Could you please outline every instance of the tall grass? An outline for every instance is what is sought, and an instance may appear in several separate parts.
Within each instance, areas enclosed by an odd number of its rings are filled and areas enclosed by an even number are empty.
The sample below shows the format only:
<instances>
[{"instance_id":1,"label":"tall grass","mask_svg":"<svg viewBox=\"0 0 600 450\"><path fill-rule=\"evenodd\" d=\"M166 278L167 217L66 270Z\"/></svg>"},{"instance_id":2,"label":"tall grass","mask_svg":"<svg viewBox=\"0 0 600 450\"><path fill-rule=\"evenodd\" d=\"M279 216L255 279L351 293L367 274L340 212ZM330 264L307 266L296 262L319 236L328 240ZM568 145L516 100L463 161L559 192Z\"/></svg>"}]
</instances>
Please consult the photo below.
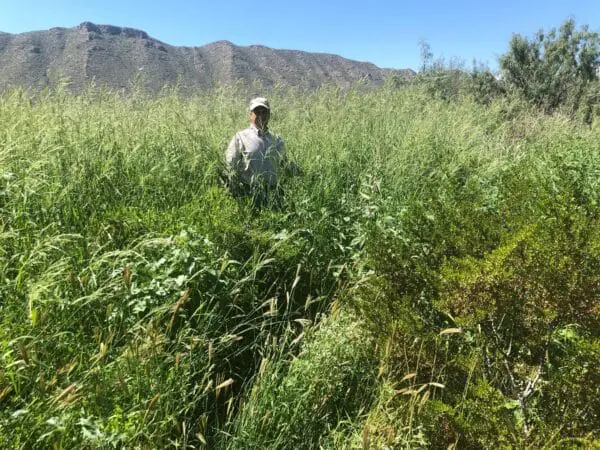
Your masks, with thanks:
<instances>
[{"instance_id":1,"label":"tall grass","mask_svg":"<svg viewBox=\"0 0 600 450\"><path fill-rule=\"evenodd\" d=\"M308 95L271 91L272 129L285 138L287 151L302 169L302 175L282 180L285 193L284 208L255 210L231 197L220 182L224 149L235 130L246 126L246 98L227 88L185 99L169 91L156 98L92 90L77 97L58 92L37 94L16 90L0 95L0 448L166 448L171 447L270 448L469 446L537 446L598 439L598 333L600 156L597 129L499 102L483 107L466 98L452 103L434 100L417 87L398 89L386 87L376 91L322 89Z\"/></svg>"}]
</instances>

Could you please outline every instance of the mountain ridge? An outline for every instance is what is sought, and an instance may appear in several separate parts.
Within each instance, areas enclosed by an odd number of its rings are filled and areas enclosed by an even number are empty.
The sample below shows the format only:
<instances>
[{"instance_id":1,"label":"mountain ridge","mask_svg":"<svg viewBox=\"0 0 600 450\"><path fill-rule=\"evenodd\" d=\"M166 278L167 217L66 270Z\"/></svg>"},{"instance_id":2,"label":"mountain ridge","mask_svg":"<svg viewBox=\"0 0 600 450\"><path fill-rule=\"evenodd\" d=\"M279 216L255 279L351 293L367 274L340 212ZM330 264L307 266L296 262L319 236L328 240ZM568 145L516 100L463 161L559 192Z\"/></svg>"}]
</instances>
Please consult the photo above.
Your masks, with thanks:
<instances>
[{"instance_id":1,"label":"mountain ridge","mask_svg":"<svg viewBox=\"0 0 600 450\"><path fill-rule=\"evenodd\" d=\"M0 90L15 86L36 89L55 87L68 80L69 90L78 91L93 83L116 89L130 89L137 83L156 93L166 86L176 86L185 91L209 89L222 85L261 86L266 89L276 86L306 89L315 89L325 85L347 88L360 82L368 86L379 86L390 75L406 81L416 74L410 69L398 69L380 68L373 63L351 60L335 54L271 48L260 44L241 46L227 40L220 40L197 47L173 46L152 37L147 32L133 28L83 22L72 28L55 27L49 29L15 34L0 32Z\"/></svg>"}]
</instances>

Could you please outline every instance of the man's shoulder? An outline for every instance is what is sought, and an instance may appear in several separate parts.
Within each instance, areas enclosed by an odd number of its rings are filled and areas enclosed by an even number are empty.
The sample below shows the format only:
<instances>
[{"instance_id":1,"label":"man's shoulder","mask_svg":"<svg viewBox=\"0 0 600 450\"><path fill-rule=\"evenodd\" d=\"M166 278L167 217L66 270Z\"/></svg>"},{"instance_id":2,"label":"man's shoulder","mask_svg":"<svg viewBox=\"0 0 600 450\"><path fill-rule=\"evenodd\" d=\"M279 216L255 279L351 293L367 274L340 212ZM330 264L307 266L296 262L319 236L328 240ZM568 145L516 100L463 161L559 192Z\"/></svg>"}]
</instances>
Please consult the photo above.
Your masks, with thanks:
<instances>
[{"instance_id":1,"label":"man's shoulder","mask_svg":"<svg viewBox=\"0 0 600 450\"><path fill-rule=\"evenodd\" d=\"M237 132L236 135L245 136L252 136L256 135L256 132L254 128L250 126Z\"/></svg>"}]
</instances>

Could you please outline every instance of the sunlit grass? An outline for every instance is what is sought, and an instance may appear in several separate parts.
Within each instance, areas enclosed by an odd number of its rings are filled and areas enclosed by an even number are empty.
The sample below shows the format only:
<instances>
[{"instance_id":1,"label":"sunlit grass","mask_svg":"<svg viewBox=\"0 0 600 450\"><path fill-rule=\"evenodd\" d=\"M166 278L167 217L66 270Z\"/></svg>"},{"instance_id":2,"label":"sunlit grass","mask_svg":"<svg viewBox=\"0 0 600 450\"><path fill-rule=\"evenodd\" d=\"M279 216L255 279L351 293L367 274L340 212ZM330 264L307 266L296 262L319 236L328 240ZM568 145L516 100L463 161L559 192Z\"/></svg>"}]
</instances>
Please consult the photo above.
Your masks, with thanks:
<instances>
[{"instance_id":1,"label":"sunlit grass","mask_svg":"<svg viewBox=\"0 0 600 450\"><path fill-rule=\"evenodd\" d=\"M220 181L225 147L234 132L247 126L246 98L228 89L184 99L168 92L156 98L92 91L81 96L13 91L0 95L0 448L138 448L199 447L276 448L365 446L490 445L494 432L505 445L537 445L550 429L555 443L567 438L594 440L599 421L593 402L571 401L561 389L566 385L596 399L598 370L590 364L598 354L598 292L600 160L598 131L557 117L543 117L502 101L485 108L466 99L452 103L431 100L417 88L375 90L322 90L309 94L271 93L271 129L285 138L288 155L302 167L302 175L282 180L285 193L284 209L255 211L233 199ZM503 328L485 329L500 310L491 310L495 291L501 297L548 299L546 309L516 317L535 324L536 339L520 342L519 352L504 358L494 344L507 349L534 328L513 335ZM544 381L519 409L515 402L541 366ZM559 287L541 266L549 254L557 276L568 285ZM474 313L461 302L475 300L480 291L488 308ZM548 342L548 358L526 355L541 350L531 342ZM576 313L550 300L558 297L578 307ZM487 414L496 417L487 428L479 423ZM460 334L440 335L441 330L461 328ZM579 363L588 365L585 373L572 369ZM574 423L562 425L560 410ZM515 364L508 374L503 364Z\"/></svg>"}]
</instances>

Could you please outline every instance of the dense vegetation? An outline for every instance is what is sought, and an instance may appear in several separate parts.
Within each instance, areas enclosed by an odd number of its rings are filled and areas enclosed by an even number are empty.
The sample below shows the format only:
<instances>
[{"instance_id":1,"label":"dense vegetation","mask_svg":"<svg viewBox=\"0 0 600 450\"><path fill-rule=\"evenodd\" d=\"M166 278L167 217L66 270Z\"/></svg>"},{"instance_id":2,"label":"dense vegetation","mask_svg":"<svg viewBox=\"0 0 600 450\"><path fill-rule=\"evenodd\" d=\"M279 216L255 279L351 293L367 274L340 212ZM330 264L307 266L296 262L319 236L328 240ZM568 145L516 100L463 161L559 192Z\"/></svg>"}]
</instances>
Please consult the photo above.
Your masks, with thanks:
<instances>
[{"instance_id":1,"label":"dense vegetation","mask_svg":"<svg viewBox=\"0 0 600 450\"><path fill-rule=\"evenodd\" d=\"M0 95L0 448L433 448L588 447L600 444L600 132L593 109L586 119L510 94L508 84L484 102L470 91L438 96L429 79L411 86L388 85L376 91L323 89L311 94L271 92L273 129L285 137L289 154L303 168L300 176L284 179L284 207L255 210L231 197L220 181L224 149L233 132L246 124L246 97L224 89L186 99L167 92L157 98L92 91L76 97L59 92L34 95L16 90Z\"/></svg>"},{"instance_id":2,"label":"dense vegetation","mask_svg":"<svg viewBox=\"0 0 600 450\"><path fill-rule=\"evenodd\" d=\"M578 29L574 20L570 18L557 29L539 30L532 39L518 34L513 35L506 53L499 58L500 75L495 77L486 66L474 61L472 70L466 70L463 61L454 59L448 62L441 58L436 60L427 42L421 42L422 65L416 81L426 86L430 94L436 98L455 99L465 95L471 96L479 103L488 104L495 99L507 98L526 103L545 113L558 112L588 124L598 115L600 102L600 83L598 79L600 68L600 35L585 26Z\"/></svg>"}]
</instances>

